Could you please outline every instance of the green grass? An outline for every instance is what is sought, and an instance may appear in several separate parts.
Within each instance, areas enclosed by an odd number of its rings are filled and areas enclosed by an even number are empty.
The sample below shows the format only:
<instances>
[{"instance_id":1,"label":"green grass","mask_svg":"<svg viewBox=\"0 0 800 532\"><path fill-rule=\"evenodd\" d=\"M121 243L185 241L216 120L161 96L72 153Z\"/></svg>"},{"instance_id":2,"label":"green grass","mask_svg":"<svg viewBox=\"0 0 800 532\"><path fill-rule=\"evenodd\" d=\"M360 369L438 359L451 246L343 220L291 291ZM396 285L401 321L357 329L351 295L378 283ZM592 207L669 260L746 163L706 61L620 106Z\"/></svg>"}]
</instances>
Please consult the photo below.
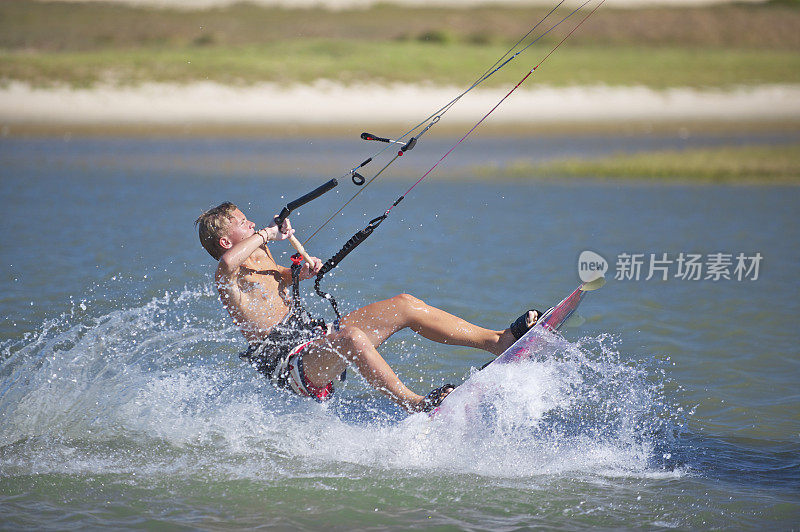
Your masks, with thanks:
<instances>
[{"instance_id":1,"label":"green grass","mask_svg":"<svg viewBox=\"0 0 800 532\"><path fill-rule=\"evenodd\" d=\"M139 8L122 4L45 2L26 0L3 0L0 4L0 47L9 49L68 50L139 46L200 44L230 46L314 38L359 40L368 43L391 40L432 40L440 42L461 42L477 44L512 43L547 13L548 8L515 7L495 5L463 9L443 8L410 8L382 5L367 9L328 11L321 9L288 9L261 7L244 3L210 10L194 10ZM585 45L620 45L730 47L747 47L797 50L800 46L800 4L795 1L766 5L718 5L696 8L613 9L603 5L570 40ZM570 10L560 9L542 27L565 16ZM582 17L580 13L563 25L561 35ZM549 40L559 39L557 30Z\"/></svg>"},{"instance_id":2,"label":"green grass","mask_svg":"<svg viewBox=\"0 0 800 532\"><path fill-rule=\"evenodd\" d=\"M469 83L547 12L543 9L503 7L406 9L385 5L363 10L341 11L274 9L245 4L210 10L147 9L115 4L42 2L27 0L0 0L0 81L20 80L39 86L58 84L88 86L102 82L136 84L145 81L191 82L205 79L234 84L307 82L322 78L348 82L429 82L462 86ZM800 8L796 2L777 2L763 6L725 5L705 8L618 10L600 8L535 75L538 82L554 85L585 84L714 87L764 83L797 83L800 79ZM543 57L553 44L581 18L576 16L487 83L498 87L517 80ZM568 11L559 11L551 20L560 20Z\"/></svg>"},{"instance_id":3,"label":"green grass","mask_svg":"<svg viewBox=\"0 0 800 532\"><path fill-rule=\"evenodd\" d=\"M380 41L368 47L357 41L306 40L234 47L202 46L161 47L54 52L0 50L0 80L23 80L37 86L60 84L86 87L103 81L127 85L150 81L183 83L208 80L237 85L262 82L303 83L323 78L347 83L364 82L425 82L466 86L506 50L500 46L472 46L465 44L432 44L417 42ZM680 87L728 87L744 84L800 82L800 54L783 50L697 50L682 48L655 48L580 46L564 46L548 59L529 82L560 86L575 84L641 85L657 88ZM548 52L544 47L534 47L488 81L484 86L505 86L519 79Z\"/></svg>"},{"instance_id":4,"label":"green grass","mask_svg":"<svg viewBox=\"0 0 800 532\"><path fill-rule=\"evenodd\" d=\"M593 159L569 159L538 165L519 163L505 170L508 177L544 177L553 178L574 177L591 178L680 181L704 183L710 182L747 183L783 183L800 184L800 144L791 145L731 147L704 149L692 149L676 151L663 151L618 155Z\"/></svg>"}]
</instances>

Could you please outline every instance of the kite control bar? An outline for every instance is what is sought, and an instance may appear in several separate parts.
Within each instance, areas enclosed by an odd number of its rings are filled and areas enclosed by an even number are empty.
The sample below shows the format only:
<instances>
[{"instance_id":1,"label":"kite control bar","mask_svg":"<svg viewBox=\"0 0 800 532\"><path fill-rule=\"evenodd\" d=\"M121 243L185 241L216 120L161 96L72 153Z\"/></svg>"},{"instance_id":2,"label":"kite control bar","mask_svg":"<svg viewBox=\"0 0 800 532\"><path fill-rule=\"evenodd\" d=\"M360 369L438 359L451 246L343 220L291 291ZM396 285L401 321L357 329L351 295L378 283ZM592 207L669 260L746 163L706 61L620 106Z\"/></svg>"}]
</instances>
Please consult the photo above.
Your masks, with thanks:
<instances>
[{"instance_id":1,"label":"kite control bar","mask_svg":"<svg viewBox=\"0 0 800 532\"><path fill-rule=\"evenodd\" d=\"M287 204L282 210L275 221L279 228L285 220L291 213L291 212L317 198L337 186L339 182L335 179L332 179L314 190L295 200Z\"/></svg>"},{"instance_id":2,"label":"kite control bar","mask_svg":"<svg viewBox=\"0 0 800 532\"><path fill-rule=\"evenodd\" d=\"M329 191L338 185L337 179L332 179L310 192L299 198L287 204L275 218L275 222L279 230L283 223L293 211ZM308 263L313 265L310 257L305 250L302 244L293 235L288 239L292 245L297 251Z\"/></svg>"}]
</instances>

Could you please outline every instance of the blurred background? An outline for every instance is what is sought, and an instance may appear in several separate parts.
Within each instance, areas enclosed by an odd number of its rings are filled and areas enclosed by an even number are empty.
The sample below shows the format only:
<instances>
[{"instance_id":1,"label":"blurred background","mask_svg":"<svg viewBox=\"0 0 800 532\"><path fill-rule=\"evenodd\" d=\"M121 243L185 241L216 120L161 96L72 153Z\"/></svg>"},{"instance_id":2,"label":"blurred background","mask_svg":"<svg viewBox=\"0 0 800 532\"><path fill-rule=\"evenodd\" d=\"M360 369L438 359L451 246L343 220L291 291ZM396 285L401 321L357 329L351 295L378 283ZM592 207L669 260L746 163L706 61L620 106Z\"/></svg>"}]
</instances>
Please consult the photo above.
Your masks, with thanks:
<instances>
[{"instance_id":1,"label":"blurred background","mask_svg":"<svg viewBox=\"0 0 800 532\"><path fill-rule=\"evenodd\" d=\"M531 68L547 57L545 64L481 127L483 133L503 135L612 133L630 135L661 133L683 137L701 133L754 135L727 143L726 149L650 157L560 161L554 165L520 155L501 169L517 176L558 175L655 177L690 172L697 179L787 181L797 177L797 132L800 121L800 8L796 1L735 2L608 0L549 57L551 49L598 3L525 1L507 2L406 2L334 1L233 3L226 0L165 0L94 2L10 0L0 3L0 130L2 137L26 135L93 135L296 136L319 135L353 139L367 127L409 127L466 88L554 8L558 7L522 44L538 41L460 101L434 130L456 136L486 112Z\"/></svg>"},{"instance_id":2,"label":"blurred background","mask_svg":"<svg viewBox=\"0 0 800 532\"><path fill-rule=\"evenodd\" d=\"M438 103L456 88L464 88L533 27L557 3L533 2L368 2L364 1L231 3L226 1L56 2L10 0L0 4L0 77L3 81L0 115L6 133L57 124L188 128L245 126L258 129L314 124L340 128L367 117L404 125L409 114ZM743 3L607 1L557 52L524 87L529 92L508 103L516 110L500 113L493 122L531 128L558 123L619 127L620 122L680 124L684 127L706 122L795 124L800 114L797 105L799 27L797 2L785 0ZM482 84L480 89L509 89L597 4L593 2L544 37L511 64ZM566 2L533 33L526 43L582 4ZM459 116L459 122L470 122L474 113Z\"/></svg>"}]
</instances>

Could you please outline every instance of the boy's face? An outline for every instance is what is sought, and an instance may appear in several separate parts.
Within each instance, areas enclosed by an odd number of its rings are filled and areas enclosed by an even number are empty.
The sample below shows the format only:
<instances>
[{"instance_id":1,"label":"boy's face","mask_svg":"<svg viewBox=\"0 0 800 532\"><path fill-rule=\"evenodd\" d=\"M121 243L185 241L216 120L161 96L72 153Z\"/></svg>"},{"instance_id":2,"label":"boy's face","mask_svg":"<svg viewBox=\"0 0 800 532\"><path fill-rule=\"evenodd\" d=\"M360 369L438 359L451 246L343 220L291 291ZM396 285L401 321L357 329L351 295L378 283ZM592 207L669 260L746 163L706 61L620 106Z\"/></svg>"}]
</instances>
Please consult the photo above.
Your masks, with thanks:
<instances>
[{"instance_id":1,"label":"boy's face","mask_svg":"<svg viewBox=\"0 0 800 532\"><path fill-rule=\"evenodd\" d=\"M247 219L245 215L238 209L232 212L229 225L226 230L225 235L220 238L220 243L223 248L230 249L232 246L253 235L255 224Z\"/></svg>"}]
</instances>

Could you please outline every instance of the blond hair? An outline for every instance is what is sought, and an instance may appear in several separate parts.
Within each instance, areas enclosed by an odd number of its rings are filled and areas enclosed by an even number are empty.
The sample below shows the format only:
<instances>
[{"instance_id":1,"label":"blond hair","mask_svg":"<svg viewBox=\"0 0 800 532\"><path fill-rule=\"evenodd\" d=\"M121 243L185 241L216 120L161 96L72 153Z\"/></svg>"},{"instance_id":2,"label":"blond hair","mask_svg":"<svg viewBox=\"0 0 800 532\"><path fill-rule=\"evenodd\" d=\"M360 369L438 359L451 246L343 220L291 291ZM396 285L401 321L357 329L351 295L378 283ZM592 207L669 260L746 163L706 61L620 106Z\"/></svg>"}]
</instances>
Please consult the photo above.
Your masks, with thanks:
<instances>
[{"instance_id":1,"label":"blond hair","mask_svg":"<svg viewBox=\"0 0 800 532\"><path fill-rule=\"evenodd\" d=\"M215 260L219 260L225 251L219 243L219 239L224 235L237 208L232 202L225 202L215 207L206 211L197 218L195 225L198 229L200 241L202 245Z\"/></svg>"}]
</instances>

